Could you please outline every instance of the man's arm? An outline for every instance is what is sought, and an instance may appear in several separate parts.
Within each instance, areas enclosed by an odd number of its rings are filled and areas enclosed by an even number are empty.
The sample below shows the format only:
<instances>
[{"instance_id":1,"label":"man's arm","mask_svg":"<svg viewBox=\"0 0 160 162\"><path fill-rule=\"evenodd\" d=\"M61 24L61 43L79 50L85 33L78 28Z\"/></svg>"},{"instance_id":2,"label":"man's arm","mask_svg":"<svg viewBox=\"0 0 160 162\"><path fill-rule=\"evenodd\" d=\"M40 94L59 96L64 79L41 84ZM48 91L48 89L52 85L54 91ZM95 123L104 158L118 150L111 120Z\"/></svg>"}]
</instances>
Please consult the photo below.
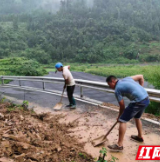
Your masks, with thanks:
<instances>
[{"instance_id":1,"label":"man's arm","mask_svg":"<svg viewBox=\"0 0 160 162\"><path fill-rule=\"evenodd\" d=\"M65 84L64 85L64 89L65 89L67 84L69 84L69 80L67 76L65 74L61 74L63 75Z\"/></svg>"},{"instance_id":2,"label":"man's arm","mask_svg":"<svg viewBox=\"0 0 160 162\"><path fill-rule=\"evenodd\" d=\"M69 80L67 79L65 79L65 83L66 85L69 84Z\"/></svg>"},{"instance_id":3,"label":"man's arm","mask_svg":"<svg viewBox=\"0 0 160 162\"><path fill-rule=\"evenodd\" d=\"M136 76L131 76L131 77L134 81L138 81L141 86L145 85L144 84L144 80L143 75L134 75Z\"/></svg>"},{"instance_id":4,"label":"man's arm","mask_svg":"<svg viewBox=\"0 0 160 162\"><path fill-rule=\"evenodd\" d=\"M117 122L119 118L122 114L125 108L125 105L122 94L121 94L120 90L116 90L115 92L115 96L118 102L120 107L119 110L119 114L117 118Z\"/></svg>"},{"instance_id":5,"label":"man's arm","mask_svg":"<svg viewBox=\"0 0 160 162\"><path fill-rule=\"evenodd\" d=\"M119 114L117 120L120 119L118 118L122 115L123 111L124 113L125 105L123 98L119 103L120 109L119 110Z\"/></svg>"},{"instance_id":6,"label":"man's arm","mask_svg":"<svg viewBox=\"0 0 160 162\"><path fill-rule=\"evenodd\" d=\"M65 79L65 83L63 88L65 89L67 84L69 84L69 83L68 79Z\"/></svg>"}]
</instances>

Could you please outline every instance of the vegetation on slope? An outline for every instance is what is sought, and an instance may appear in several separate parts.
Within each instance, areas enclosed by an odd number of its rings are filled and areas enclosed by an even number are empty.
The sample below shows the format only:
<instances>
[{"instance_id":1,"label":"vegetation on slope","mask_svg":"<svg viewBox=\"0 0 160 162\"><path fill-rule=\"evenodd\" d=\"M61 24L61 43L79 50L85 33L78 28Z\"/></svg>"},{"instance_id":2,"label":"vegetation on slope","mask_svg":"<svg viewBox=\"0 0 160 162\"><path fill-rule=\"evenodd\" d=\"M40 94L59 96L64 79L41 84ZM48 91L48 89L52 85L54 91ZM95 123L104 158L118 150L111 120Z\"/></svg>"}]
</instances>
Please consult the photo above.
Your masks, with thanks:
<instances>
[{"instance_id":1,"label":"vegetation on slope","mask_svg":"<svg viewBox=\"0 0 160 162\"><path fill-rule=\"evenodd\" d=\"M160 1L156 0L145 1L133 0L125 0L121 1L117 0L92 0L88 1L82 0L62 0L59 5L59 11L54 13L49 8L52 4L50 0L46 1L45 7L41 7L45 0L22 1L24 0L10 0L10 4L8 1L0 0L1 3L4 8L0 10L0 33L1 37L0 42L0 58L19 56L25 57L29 59L36 59L39 63L47 64L56 61L83 62L94 63L94 62L123 63L151 62L160 61L160 45L159 41L160 27Z\"/></svg>"}]
</instances>

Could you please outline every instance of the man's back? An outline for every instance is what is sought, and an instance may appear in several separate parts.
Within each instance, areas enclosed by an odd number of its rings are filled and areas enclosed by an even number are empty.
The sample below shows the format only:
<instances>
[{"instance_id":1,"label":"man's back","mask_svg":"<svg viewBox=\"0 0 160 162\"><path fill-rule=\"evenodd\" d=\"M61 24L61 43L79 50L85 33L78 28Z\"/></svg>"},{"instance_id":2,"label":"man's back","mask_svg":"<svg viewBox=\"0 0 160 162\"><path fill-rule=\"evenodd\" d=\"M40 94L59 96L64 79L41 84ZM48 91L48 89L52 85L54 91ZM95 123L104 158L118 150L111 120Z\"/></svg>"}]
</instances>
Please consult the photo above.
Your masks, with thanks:
<instances>
[{"instance_id":1,"label":"man's back","mask_svg":"<svg viewBox=\"0 0 160 162\"><path fill-rule=\"evenodd\" d=\"M148 98L148 95L146 91L141 85L136 82L130 77L127 77L123 79L118 81L115 88L115 93L116 97L119 102L123 99L123 95L124 96L131 100L131 102L139 102L146 98L147 96Z\"/></svg>"},{"instance_id":2,"label":"man's back","mask_svg":"<svg viewBox=\"0 0 160 162\"><path fill-rule=\"evenodd\" d=\"M64 78L64 79L68 79L69 83L69 84L66 85L69 86L75 85L75 82L71 73L69 69L68 70L68 66L64 66L63 69L63 74L62 74Z\"/></svg>"}]
</instances>

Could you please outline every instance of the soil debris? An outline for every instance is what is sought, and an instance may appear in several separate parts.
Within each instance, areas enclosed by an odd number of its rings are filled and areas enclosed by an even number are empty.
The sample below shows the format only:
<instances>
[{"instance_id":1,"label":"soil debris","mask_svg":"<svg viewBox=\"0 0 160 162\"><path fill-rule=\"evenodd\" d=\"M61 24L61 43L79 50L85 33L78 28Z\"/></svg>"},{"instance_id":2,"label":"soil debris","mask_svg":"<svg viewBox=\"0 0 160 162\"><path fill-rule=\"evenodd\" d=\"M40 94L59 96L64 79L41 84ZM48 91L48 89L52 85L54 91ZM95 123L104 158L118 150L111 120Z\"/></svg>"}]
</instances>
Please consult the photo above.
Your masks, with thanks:
<instances>
[{"instance_id":1,"label":"soil debris","mask_svg":"<svg viewBox=\"0 0 160 162\"><path fill-rule=\"evenodd\" d=\"M14 106L10 103L0 104L0 162L30 162L34 161L43 162L69 162L73 161L80 162L92 162L94 161L91 156L86 153L83 149L83 144L79 143L75 138L66 133L68 132L70 128L74 128L76 124L71 122L66 124L59 123L59 119L64 118L64 115L53 115L50 113L37 114L34 112L29 110L23 109L23 107ZM80 156L82 153L84 156Z\"/></svg>"}]
</instances>

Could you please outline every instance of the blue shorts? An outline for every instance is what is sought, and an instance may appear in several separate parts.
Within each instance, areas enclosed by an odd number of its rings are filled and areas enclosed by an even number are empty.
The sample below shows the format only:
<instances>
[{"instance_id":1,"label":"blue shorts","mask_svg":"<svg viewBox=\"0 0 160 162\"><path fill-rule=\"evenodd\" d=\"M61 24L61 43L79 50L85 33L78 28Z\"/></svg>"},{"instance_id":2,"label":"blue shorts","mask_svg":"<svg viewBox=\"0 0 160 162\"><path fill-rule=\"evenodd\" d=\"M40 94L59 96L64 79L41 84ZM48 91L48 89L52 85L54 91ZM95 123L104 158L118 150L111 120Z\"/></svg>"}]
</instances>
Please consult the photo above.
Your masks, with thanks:
<instances>
[{"instance_id":1,"label":"blue shorts","mask_svg":"<svg viewBox=\"0 0 160 162\"><path fill-rule=\"evenodd\" d=\"M125 109L122 115L120 116L119 121L122 122L128 122L130 119L135 118L139 119L142 115L145 110L145 108L149 105L150 101L149 102L148 96L147 98L141 101L142 102L134 103L130 103Z\"/></svg>"}]
</instances>

